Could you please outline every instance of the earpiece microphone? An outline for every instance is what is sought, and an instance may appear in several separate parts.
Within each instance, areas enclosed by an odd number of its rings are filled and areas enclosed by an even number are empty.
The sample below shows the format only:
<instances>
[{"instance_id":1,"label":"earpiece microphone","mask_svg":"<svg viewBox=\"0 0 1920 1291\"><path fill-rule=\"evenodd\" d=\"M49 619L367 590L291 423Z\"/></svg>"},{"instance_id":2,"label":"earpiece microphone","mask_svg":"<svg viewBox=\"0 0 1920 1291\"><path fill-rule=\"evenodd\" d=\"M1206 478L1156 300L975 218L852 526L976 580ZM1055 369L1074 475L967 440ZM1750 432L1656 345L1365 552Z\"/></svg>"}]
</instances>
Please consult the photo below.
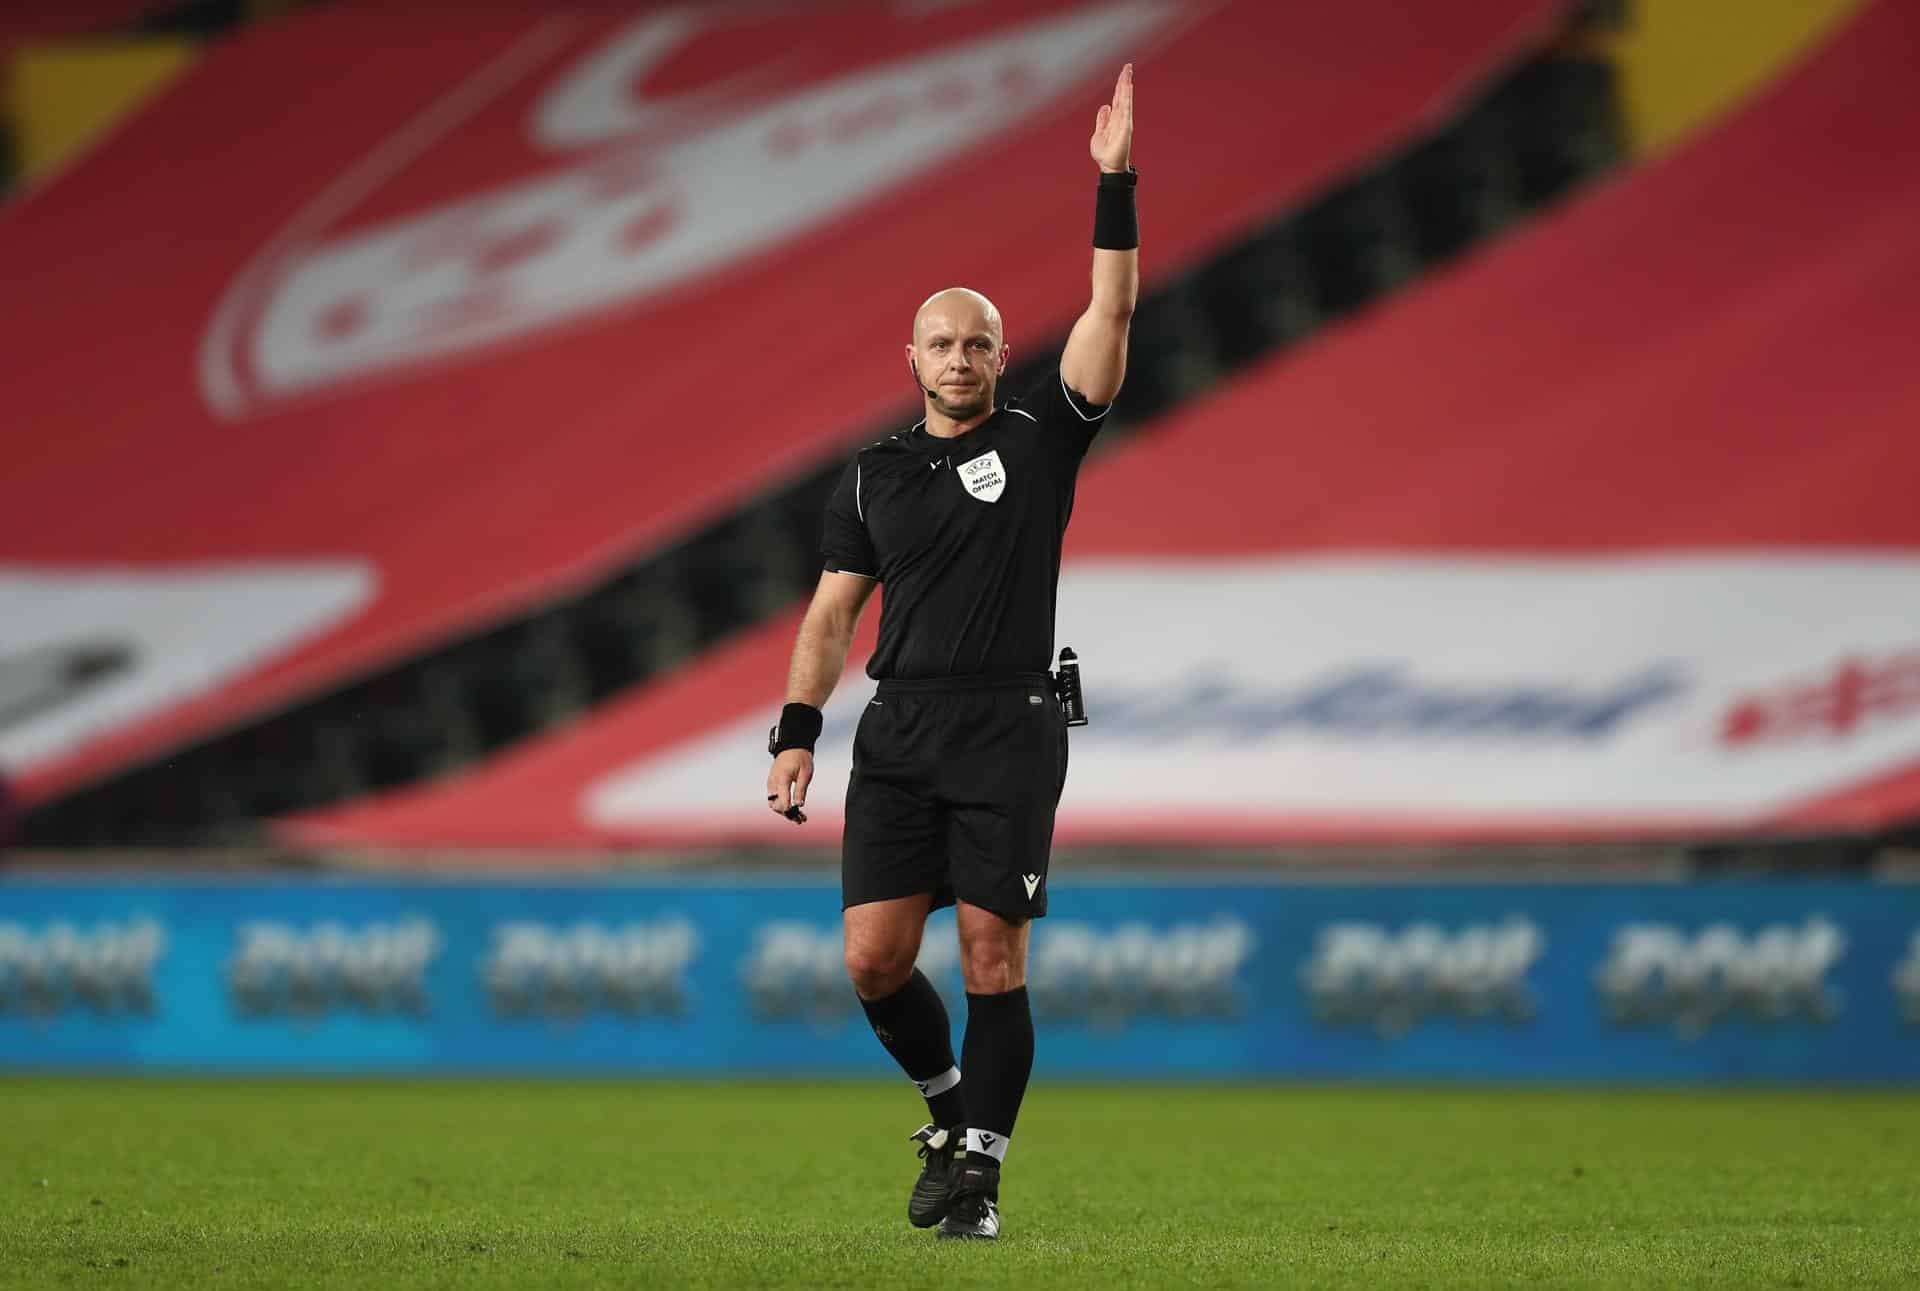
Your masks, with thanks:
<instances>
[{"instance_id":1,"label":"earpiece microphone","mask_svg":"<svg viewBox=\"0 0 1920 1291\"><path fill-rule=\"evenodd\" d=\"M939 395L936 389L927 387L921 384L921 380L916 364L911 365L916 384L928 398L938 401Z\"/></svg>"}]
</instances>

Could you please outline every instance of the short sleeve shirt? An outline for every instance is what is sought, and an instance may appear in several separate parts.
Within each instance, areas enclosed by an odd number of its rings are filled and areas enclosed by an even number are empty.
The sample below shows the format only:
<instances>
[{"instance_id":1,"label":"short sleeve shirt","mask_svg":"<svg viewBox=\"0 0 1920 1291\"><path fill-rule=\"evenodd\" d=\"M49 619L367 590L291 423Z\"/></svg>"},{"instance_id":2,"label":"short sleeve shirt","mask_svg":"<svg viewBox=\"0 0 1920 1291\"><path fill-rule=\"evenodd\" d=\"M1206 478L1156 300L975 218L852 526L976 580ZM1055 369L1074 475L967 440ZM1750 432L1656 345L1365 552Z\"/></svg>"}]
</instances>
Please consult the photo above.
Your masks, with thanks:
<instances>
[{"instance_id":1,"label":"short sleeve shirt","mask_svg":"<svg viewBox=\"0 0 1920 1291\"><path fill-rule=\"evenodd\" d=\"M1055 368L1023 399L1011 400L981 424L954 438L932 437L922 423L861 450L843 474L828 504L822 552L826 569L876 579L883 585L879 641L867 671L876 680L1041 672L1051 666L1058 573L1080 465L1108 409L1069 390Z\"/></svg>"}]
</instances>

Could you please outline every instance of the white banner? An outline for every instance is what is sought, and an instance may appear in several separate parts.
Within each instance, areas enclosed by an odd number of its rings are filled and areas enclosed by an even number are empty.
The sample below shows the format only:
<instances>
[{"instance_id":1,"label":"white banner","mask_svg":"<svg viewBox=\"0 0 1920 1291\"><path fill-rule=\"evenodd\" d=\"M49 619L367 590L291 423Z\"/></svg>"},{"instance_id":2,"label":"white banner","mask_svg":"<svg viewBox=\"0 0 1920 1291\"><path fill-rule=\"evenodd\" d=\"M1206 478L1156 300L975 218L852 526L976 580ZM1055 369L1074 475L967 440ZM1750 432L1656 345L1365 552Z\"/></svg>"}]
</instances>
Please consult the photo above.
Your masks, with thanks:
<instances>
[{"instance_id":1,"label":"white banner","mask_svg":"<svg viewBox=\"0 0 1920 1291\"><path fill-rule=\"evenodd\" d=\"M1920 757L1920 559L1744 553L1592 559L1365 557L1183 561L1077 561L1062 573L1058 640L1080 651L1091 726L1075 731L1060 825L1109 835L1179 821L1206 829L1304 818L1333 825L1391 822L1672 827L1756 819ZM600 829L735 827L763 813L764 718L758 715L664 749L591 784L580 802L585 821ZM836 821L847 781L852 731L870 690L852 671L828 707L808 813ZM767 711L778 709L777 678L770 678Z\"/></svg>"},{"instance_id":2,"label":"white banner","mask_svg":"<svg viewBox=\"0 0 1920 1291\"><path fill-rule=\"evenodd\" d=\"M344 620L372 598L377 580L369 567L351 562L257 563L164 569L0 567L0 766L15 774L76 751L89 739L135 723L242 676Z\"/></svg>"}]
</instances>

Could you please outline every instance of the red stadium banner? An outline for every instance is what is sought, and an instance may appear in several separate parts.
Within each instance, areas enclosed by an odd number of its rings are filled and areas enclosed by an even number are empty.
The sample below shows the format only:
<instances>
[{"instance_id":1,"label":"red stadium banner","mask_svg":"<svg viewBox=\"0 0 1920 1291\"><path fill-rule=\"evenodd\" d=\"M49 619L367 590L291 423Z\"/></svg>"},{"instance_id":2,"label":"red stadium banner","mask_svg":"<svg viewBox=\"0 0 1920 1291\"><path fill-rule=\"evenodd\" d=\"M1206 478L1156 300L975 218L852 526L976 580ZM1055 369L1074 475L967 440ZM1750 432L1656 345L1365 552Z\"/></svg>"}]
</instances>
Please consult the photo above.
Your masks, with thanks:
<instances>
[{"instance_id":1,"label":"red stadium banner","mask_svg":"<svg viewBox=\"0 0 1920 1291\"><path fill-rule=\"evenodd\" d=\"M1043 0L952 9L869 2L825 7L480 7L451 22L440 7L349 6L261 24L226 42L81 164L0 213L1 343L8 353L7 468L0 476L0 688L26 696L0 712L0 759L34 800L380 666L468 627L570 589L827 454L906 398L897 352L914 304L932 289L965 281L996 295L1017 352L1060 333L1085 301L1091 183L1085 136L1121 61L1139 64L1150 276L1164 275L1387 148L1551 27L1560 6L1547 0L1407 7L1394 0L1354 0L1333 8L1230 2Z\"/></svg>"},{"instance_id":2,"label":"red stadium banner","mask_svg":"<svg viewBox=\"0 0 1920 1291\"><path fill-rule=\"evenodd\" d=\"M1906 144L1920 127L1910 72L1920 58L1920 10L1888 0L1868 10L1806 67L1718 131L1297 353L1265 366L1084 473L1061 582L1059 639L1082 651L1090 726L1076 733L1058 835L1066 842L1567 840L1874 829L1920 814L1920 437L1920 370L1907 351L1920 273L1920 161ZM762 804L763 733L777 707L794 623L777 623L579 726L445 785L291 821L288 838L324 844L553 844L832 843L852 732L868 690L851 673L830 707L805 829L774 819Z\"/></svg>"}]
</instances>

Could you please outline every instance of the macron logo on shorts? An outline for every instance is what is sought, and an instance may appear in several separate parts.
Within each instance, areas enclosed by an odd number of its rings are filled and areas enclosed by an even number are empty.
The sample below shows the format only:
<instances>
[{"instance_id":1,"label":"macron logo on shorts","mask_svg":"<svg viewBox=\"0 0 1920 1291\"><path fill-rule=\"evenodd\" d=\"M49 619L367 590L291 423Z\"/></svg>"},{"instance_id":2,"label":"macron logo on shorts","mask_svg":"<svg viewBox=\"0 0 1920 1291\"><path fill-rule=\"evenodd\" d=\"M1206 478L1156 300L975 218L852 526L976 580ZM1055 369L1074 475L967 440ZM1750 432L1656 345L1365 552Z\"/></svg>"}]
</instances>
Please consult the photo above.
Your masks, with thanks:
<instances>
[{"instance_id":1,"label":"macron logo on shorts","mask_svg":"<svg viewBox=\"0 0 1920 1291\"><path fill-rule=\"evenodd\" d=\"M1033 900L1036 891L1041 881L1041 876L1033 874L1021 875L1029 901Z\"/></svg>"}]
</instances>

